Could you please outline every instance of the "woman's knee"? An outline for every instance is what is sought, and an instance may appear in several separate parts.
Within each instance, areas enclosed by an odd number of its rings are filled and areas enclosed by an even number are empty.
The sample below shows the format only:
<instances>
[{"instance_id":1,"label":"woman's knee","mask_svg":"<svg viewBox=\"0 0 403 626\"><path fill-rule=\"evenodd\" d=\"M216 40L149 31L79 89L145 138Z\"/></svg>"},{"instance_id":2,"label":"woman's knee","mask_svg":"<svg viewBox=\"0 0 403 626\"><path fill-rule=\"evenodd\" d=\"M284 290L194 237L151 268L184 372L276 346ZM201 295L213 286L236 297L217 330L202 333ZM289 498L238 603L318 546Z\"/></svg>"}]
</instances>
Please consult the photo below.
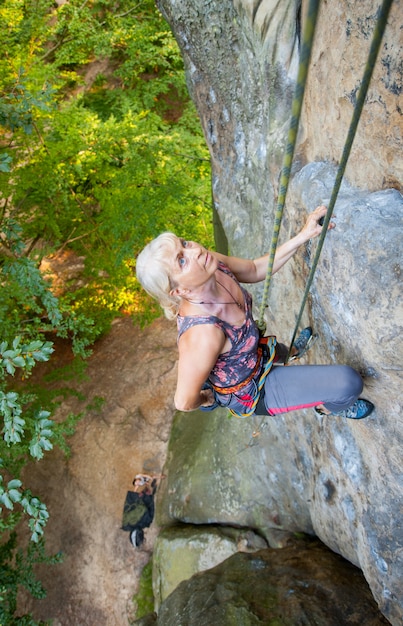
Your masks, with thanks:
<instances>
[{"instance_id":1,"label":"woman's knee","mask_svg":"<svg viewBox=\"0 0 403 626\"><path fill-rule=\"evenodd\" d=\"M334 376L333 381L334 386L333 389L334 394L333 397L328 397L324 404L325 408L333 412L345 409L352 405L361 394L363 387L363 381L359 373L351 367L346 365L335 366L337 369L333 371Z\"/></svg>"},{"instance_id":2,"label":"woman's knee","mask_svg":"<svg viewBox=\"0 0 403 626\"><path fill-rule=\"evenodd\" d=\"M345 395L353 397L353 396L358 397L361 393L363 389L363 380L360 374L355 369L350 366L346 365L342 366L339 366L343 368L343 380Z\"/></svg>"}]
</instances>

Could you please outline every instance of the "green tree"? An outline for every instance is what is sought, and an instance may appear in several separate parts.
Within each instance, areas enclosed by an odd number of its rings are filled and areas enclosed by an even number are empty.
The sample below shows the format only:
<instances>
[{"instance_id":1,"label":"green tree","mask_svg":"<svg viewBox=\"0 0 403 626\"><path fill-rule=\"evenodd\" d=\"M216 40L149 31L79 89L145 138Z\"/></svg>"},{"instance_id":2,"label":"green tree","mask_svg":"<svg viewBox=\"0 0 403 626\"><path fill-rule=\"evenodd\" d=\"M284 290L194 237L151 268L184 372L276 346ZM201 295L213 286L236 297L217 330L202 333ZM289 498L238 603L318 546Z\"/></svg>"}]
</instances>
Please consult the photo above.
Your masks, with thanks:
<instances>
[{"instance_id":1,"label":"green tree","mask_svg":"<svg viewBox=\"0 0 403 626\"><path fill-rule=\"evenodd\" d=\"M174 230L212 245L209 158L194 108L187 95L182 62L177 45L152 0L109 3L104 0L72 0L57 7L49 0L3 0L0 6L0 146L0 416L3 422L0 443L0 560L5 576L0 579L0 596L4 603L0 623L13 623L18 585L23 584L33 593L42 594L31 575L34 561L44 559L43 533L48 517L46 504L23 485L22 470L29 460L37 461L56 444L66 448L63 435L71 433L76 417L70 416L63 425L52 421L53 402L29 391L23 383L37 363L52 357L52 335L70 338L75 353L83 358L94 339L108 329L111 320L120 313L130 313L138 324L160 314L159 308L144 295L134 277L135 256L144 243L162 230ZM49 276L44 273L45 259L59 256L67 249L86 263L80 281L66 282L58 298ZM33 547L22 555L15 542L14 529L21 516L27 520Z\"/></svg>"},{"instance_id":2,"label":"green tree","mask_svg":"<svg viewBox=\"0 0 403 626\"><path fill-rule=\"evenodd\" d=\"M95 332L103 332L113 316L123 309L139 316L151 306L132 277L133 259L146 240L162 230L180 228L186 236L212 243L210 175L209 158L194 109L187 95L181 58L172 35L151 1L109 7L109 3L72 1L50 14L49 3L38 4L37 12L42 11L43 21L23 10L24 4L17 3L21 12L18 23L12 30L15 53L4 73L2 115L8 146L3 158L3 168L12 168L11 175L2 188L3 198L11 198L6 211L23 229L22 238L32 243L31 256L39 264L42 257L67 247L85 259L85 287L67 297L68 304L96 319ZM10 34L5 36L4 46L11 50ZM90 85L89 74L98 76ZM35 24L35 34L30 29L29 24Z\"/></svg>"}]
</instances>

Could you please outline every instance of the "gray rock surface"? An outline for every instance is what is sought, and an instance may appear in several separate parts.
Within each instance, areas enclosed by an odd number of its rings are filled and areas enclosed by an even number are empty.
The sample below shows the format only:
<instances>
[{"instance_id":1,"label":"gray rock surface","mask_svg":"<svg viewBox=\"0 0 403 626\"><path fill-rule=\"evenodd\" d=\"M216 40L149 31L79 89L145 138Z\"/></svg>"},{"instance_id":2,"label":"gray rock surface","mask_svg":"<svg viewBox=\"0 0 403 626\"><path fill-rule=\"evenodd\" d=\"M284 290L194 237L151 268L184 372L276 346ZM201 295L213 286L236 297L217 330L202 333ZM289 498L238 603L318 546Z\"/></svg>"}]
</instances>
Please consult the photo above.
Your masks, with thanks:
<instances>
[{"instance_id":1,"label":"gray rock surface","mask_svg":"<svg viewBox=\"0 0 403 626\"><path fill-rule=\"evenodd\" d=\"M403 609L402 453L401 336L403 316L401 294L402 155L402 83L400 19L401 1L397 0L393 6L335 212L337 228L327 237L302 325L312 324L321 337L307 357L310 363L345 362L359 369L366 379L364 395L376 403L376 413L360 423L318 418L306 411L266 421L255 447L248 447L254 425L217 416L178 416L173 432L168 466L170 494L162 496L162 522L238 524L257 529L274 545L278 540L272 529L299 530L318 535L330 548L361 568L379 607L392 624L401 624ZM228 238L231 253L249 258L268 251L298 55L299 2L242 1L220 2L158 0L184 53L190 91L198 108L212 160L214 202ZM356 3L340 0L322 3L294 167L279 241L295 233L317 204L329 202L335 173L334 162L340 159L378 10L375 0ZM292 335L316 241L273 278L267 315L268 329L287 342ZM216 489L211 494L204 481L207 472ZM262 289L253 289L258 306Z\"/></svg>"},{"instance_id":2,"label":"gray rock surface","mask_svg":"<svg viewBox=\"0 0 403 626\"><path fill-rule=\"evenodd\" d=\"M301 129L301 143L306 158L309 162L323 159L339 162L367 57L374 25L381 3L374 0L361 0L355 3L348 0L338 0L331 3L322 4L315 35L315 45L313 49ZM375 190L391 187L402 190L403 174L403 162L401 158L402 136L403 41L400 28L403 5L401 0L394 0L375 67L347 168L347 176L353 184L365 189Z\"/></svg>"},{"instance_id":3,"label":"gray rock surface","mask_svg":"<svg viewBox=\"0 0 403 626\"><path fill-rule=\"evenodd\" d=\"M290 111L299 58L299 33L307 2L298 0L237 0L231 1L211 0L157 0L157 4L169 22L180 47L186 67L189 90L198 110L211 156L214 202L226 232L232 254L250 256L265 252L271 236L274 208L277 199L279 176L288 132ZM318 160L339 161L351 119L379 7L377 0L353 3L349 0L321 3L296 154L296 166ZM355 185L372 191L390 187L402 190L403 161L400 157L402 147L403 111L402 98L403 70L401 63L403 47L399 25L402 8L402 0L394 0L347 170L349 180Z\"/></svg>"},{"instance_id":4,"label":"gray rock surface","mask_svg":"<svg viewBox=\"0 0 403 626\"><path fill-rule=\"evenodd\" d=\"M146 619L135 622L140 626L177 626L182 623L188 626L257 626L262 624L288 626L306 625L325 626L356 625L381 626L389 622L380 614L360 571L316 542L299 541L295 541L282 550L264 550L251 554L236 554L214 568L196 575L180 584L161 606L158 615L149 615Z\"/></svg>"},{"instance_id":5,"label":"gray rock surface","mask_svg":"<svg viewBox=\"0 0 403 626\"><path fill-rule=\"evenodd\" d=\"M287 0L280 2L207 2L203 0L176 2L161 0L157 3L170 23L182 52L187 71L188 87L198 109L212 160L213 194L215 204L234 253L245 252L245 243L251 251L264 248L272 227L272 215L270 209L275 199L279 169L281 165L295 78L297 70L298 18L299 1ZM268 4L275 13L274 20L266 19ZM253 249L245 240L246 231L254 245Z\"/></svg>"}]
</instances>

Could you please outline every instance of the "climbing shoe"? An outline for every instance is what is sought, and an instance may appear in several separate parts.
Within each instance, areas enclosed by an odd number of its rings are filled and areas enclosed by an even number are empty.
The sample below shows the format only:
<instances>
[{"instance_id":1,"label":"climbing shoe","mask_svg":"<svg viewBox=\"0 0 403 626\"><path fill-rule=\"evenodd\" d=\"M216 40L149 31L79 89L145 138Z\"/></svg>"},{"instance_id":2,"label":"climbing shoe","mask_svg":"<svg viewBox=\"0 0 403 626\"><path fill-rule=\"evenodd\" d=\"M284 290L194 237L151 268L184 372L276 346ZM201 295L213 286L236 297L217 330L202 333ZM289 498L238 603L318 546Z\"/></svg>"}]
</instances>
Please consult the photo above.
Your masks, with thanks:
<instances>
[{"instance_id":1,"label":"climbing shoe","mask_svg":"<svg viewBox=\"0 0 403 626\"><path fill-rule=\"evenodd\" d=\"M370 401L363 399L359 398L355 403L348 408L335 414L340 417L352 419L362 419L370 415L370 413L375 409L374 405Z\"/></svg>"},{"instance_id":2,"label":"climbing shoe","mask_svg":"<svg viewBox=\"0 0 403 626\"><path fill-rule=\"evenodd\" d=\"M360 398L356 402L346 409L342 411L334 413L327 414L323 411L321 409L315 408L315 413L318 415L327 417L330 416L335 416L350 419L362 419L367 417L371 414L375 407L370 401Z\"/></svg>"},{"instance_id":3,"label":"climbing shoe","mask_svg":"<svg viewBox=\"0 0 403 626\"><path fill-rule=\"evenodd\" d=\"M312 327L307 327L302 330L299 336L296 340L293 345L297 349L297 353L292 356L289 360L289 362L301 358L310 348L317 339L317 335L313 335Z\"/></svg>"}]
</instances>

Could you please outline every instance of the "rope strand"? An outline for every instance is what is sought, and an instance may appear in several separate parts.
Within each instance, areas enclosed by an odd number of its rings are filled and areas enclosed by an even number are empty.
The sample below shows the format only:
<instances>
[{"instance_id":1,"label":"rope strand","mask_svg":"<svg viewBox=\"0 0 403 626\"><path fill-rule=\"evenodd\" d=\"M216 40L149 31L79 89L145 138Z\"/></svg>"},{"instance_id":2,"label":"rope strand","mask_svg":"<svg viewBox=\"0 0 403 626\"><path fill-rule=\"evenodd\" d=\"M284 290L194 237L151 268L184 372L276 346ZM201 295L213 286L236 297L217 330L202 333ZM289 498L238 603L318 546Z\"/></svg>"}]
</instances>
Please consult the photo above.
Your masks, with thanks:
<instances>
[{"instance_id":1,"label":"rope strand","mask_svg":"<svg viewBox=\"0 0 403 626\"><path fill-rule=\"evenodd\" d=\"M309 66L314 37L315 28L319 9L320 0L310 0L304 26L297 80L292 105L290 125L288 135L288 140L283 162L280 180L279 193L274 220L273 231L266 276L264 285L259 317L257 321L257 325L262 335L265 333L266 327L264 316L268 301L271 278L274 260L282 218L286 195L289 182L292 162L295 148L306 82Z\"/></svg>"},{"instance_id":2,"label":"rope strand","mask_svg":"<svg viewBox=\"0 0 403 626\"><path fill-rule=\"evenodd\" d=\"M287 357L285 362L288 362L293 344L295 340L312 283L328 228L341 184L360 118L375 64L387 22L388 16L393 0L383 0L375 27L370 49L364 73L350 125L337 173L330 200L327 212L323 222L322 232L319 239L313 263L308 277L306 286Z\"/></svg>"}]
</instances>

